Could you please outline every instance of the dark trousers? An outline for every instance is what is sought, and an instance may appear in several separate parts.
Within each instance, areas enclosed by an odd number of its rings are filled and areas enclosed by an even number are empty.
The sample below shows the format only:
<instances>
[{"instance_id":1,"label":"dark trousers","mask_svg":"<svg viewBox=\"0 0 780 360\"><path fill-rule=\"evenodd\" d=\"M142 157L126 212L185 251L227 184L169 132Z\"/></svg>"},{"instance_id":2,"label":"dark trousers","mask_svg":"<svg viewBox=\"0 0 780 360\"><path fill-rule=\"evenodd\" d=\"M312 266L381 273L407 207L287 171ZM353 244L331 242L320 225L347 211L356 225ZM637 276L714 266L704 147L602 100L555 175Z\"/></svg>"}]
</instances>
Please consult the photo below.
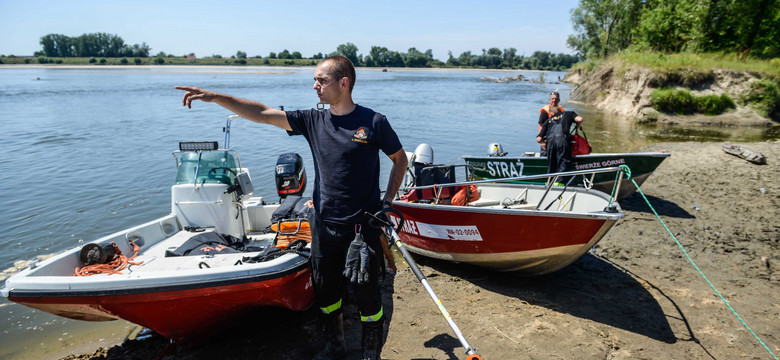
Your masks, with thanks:
<instances>
[{"instance_id":1,"label":"dark trousers","mask_svg":"<svg viewBox=\"0 0 780 360\"><path fill-rule=\"evenodd\" d=\"M350 243L354 240L356 233L355 224L346 225L320 221L315 216L313 220L311 252L312 273L315 295L315 303L322 309L333 305L343 298L347 280L343 274L345 267L346 256ZM370 227L366 222L359 224L365 242L375 251L370 260L370 278L368 283L354 285L358 307L362 316L370 316L379 312L382 306L379 281L380 263L383 259L380 238L381 231Z\"/></svg>"}]
</instances>

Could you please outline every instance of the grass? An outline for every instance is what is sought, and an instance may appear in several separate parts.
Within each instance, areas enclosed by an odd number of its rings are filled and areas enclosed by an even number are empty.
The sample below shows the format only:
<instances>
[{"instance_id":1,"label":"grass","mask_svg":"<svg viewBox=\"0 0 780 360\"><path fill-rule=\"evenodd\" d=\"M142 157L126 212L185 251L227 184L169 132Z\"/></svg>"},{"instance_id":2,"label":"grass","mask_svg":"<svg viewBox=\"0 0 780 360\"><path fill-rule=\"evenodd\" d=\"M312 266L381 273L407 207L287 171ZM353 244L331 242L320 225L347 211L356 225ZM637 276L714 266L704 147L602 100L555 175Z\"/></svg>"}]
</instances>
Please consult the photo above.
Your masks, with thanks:
<instances>
[{"instance_id":1,"label":"grass","mask_svg":"<svg viewBox=\"0 0 780 360\"><path fill-rule=\"evenodd\" d=\"M777 83L769 80L764 79L751 83L747 92L742 96L741 101L745 104L749 104L757 111L763 115L776 119L780 118L780 89Z\"/></svg>"},{"instance_id":2,"label":"grass","mask_svg":"<svg viewBox=\"0 0 780 360\"><path fill-rule=\"evenodd\" d=\"M749 58L740 58L735 54L713 53L682 53L666 54L655 52L625 50L606 59L591 60L576 64L573 69L578 68L585 70L592 70L602 63L607 61L623 63L624 66L640 65L661 73L687 72L701 76L720 69L754 73L780 82L780 58L770 60Z\"/></svg>"},{"instance_id":3,"label":"grass","mask_svg":"<svg viewBox=\"0 0 780 360\"><path fill-rule=\"evenodd\" d=\"M671 88L661 88L653 91L650 96L650 101L652 105L656 110L669 113L682 114L686 114L701 113L707 115L719 115L729 109L733 109L737 106L732 99L726 94L716 95L694 96L688 90L684 90Z\"/></svg>"}]
</instances>

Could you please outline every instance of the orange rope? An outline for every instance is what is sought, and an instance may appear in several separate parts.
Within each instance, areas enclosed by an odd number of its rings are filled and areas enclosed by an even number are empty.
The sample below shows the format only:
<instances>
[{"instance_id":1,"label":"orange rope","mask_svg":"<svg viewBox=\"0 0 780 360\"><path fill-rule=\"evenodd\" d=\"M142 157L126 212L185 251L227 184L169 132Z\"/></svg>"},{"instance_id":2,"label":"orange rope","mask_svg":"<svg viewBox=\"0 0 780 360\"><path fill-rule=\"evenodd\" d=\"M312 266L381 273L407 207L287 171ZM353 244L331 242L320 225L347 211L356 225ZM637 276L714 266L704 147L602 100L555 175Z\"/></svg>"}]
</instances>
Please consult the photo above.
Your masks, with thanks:
<instances>
[{"instance_id":1,"label":"orange rope","mask_svg":"<svg viewBox=\"0 0 780 360\"><path fill-rule=\"evenodd\" d=\"M76 268L74 276L88 276L98 274L108 274L108 275L120 273L120 271L125 269L128 265L139 265L143 263L143 261L139 262L130 261L137 256L140 249L133 241L129 241L133 246L134 255L129 258L121 254L121 252L115 242L110 243L115 247L116 255L112 260L104 264L100 264L88 265L81 268Z\"/></svg>"}]
</instances>

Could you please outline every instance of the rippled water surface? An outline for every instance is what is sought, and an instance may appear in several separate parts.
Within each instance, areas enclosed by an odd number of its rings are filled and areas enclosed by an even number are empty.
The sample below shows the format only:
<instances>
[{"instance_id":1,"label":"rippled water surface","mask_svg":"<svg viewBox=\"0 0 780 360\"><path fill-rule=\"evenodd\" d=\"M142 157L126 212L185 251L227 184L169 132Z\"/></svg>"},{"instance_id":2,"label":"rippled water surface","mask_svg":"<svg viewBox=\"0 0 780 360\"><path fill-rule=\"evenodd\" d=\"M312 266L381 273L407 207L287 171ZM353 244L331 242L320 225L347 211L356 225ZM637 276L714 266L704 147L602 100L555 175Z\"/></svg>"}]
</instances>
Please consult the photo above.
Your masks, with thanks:
<instances>
[{"instance_id":1,"label":"rippled water surface","mask_svg":"<svg viewBox=\"0 0 780 360\"><path fill-rule=\"evenodd\" d=\"M248 98L288 110L313 108L318 98L312 89L313 68L243 68L229 67L139 68L40 68L0 67L0 142L4 156L0 157L0 269L5 271L0 280L28 261L76 246L81 239L87 241L170 213L169 190L175 175L175 163L171 153L182 140L225 140L221 130L229 112L216 105L198 102L189 110L181 106L182 91L174 90L173 85L191 85ZM545 104L549 92L558 90L564 99L562 105L586 116L586 130L596 152L629 152L660 141L755 140L778 136L777 130L644 127L598 114L566 101L571 87L557 81L564 73L546 72L541 84L539 72L462 71L359 71L353 96L356 102L386 114L408 152L422 142L432 145L437 163L460 163L463 155L484 155L490 143L499 142L510 155L538 149L535 139L539 107ZM117 322L96 324L63 319L8 302L0 298L0 358L48 358L119 342L133 327L130 323ZM257 193L274 201L273 170L278 154L297 151L305 158L307 171L314 173L308 146L302 137L289 137L281 129L242 120L233 122L231 146L240 154L243 166L250 168ZM518 73L533 81L496 82L502 77L515 77ZM390 162L384 158L382 180L386 180Z\"/></svg>"}]
</instances>

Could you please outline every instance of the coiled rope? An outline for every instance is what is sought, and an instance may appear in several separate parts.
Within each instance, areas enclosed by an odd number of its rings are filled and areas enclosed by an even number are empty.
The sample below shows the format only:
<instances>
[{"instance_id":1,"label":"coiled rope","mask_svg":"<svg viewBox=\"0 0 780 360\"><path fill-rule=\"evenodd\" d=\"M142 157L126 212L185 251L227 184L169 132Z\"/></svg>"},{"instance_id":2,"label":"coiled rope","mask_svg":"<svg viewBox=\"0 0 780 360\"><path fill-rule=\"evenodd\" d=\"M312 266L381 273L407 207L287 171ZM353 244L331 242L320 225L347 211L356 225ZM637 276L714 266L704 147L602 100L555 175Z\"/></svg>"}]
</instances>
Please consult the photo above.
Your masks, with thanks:
<instances>
[{"instance_id":1,"label":"coiled rope","mask_svg":"<svg viewBox=\"0 0 780 360\"><path fill-rule=\"evenodd\" d=\"M134 254L129 258L123 255L117 246L114 242L110 243L115 247L116 255L112 260L102 264L98 264L88 265L80 268L76 268L74 276L88 276L98 274L116 274L130 265L140 265L144 261L136 262L131 261L138 255L140 248L135 242L130 241L130 243L133 247Z\"/></svg>"},{"instance_id":2,"label":"coiled rope","mask_svg":"<svg viewBox=\"0 0 780 360\"><path fill-rule=\"evenodd\" d=\"M753 336L759 343L770 355L773 359L777 360L777 357L771 350L748 325L730 304L720 292L708 278L695 263L684 247L672 232L651 204L639 186L631 176L631 172L627 165L620 165L621 170L626 176L626 178L632 182L653 213L664 227L671 237L682 251L688 260L699 274L703 278L716 294L730 310L742 324ZM615 185L610 196L614 195L616 187Z\"/></svg>"}]
</instances>

